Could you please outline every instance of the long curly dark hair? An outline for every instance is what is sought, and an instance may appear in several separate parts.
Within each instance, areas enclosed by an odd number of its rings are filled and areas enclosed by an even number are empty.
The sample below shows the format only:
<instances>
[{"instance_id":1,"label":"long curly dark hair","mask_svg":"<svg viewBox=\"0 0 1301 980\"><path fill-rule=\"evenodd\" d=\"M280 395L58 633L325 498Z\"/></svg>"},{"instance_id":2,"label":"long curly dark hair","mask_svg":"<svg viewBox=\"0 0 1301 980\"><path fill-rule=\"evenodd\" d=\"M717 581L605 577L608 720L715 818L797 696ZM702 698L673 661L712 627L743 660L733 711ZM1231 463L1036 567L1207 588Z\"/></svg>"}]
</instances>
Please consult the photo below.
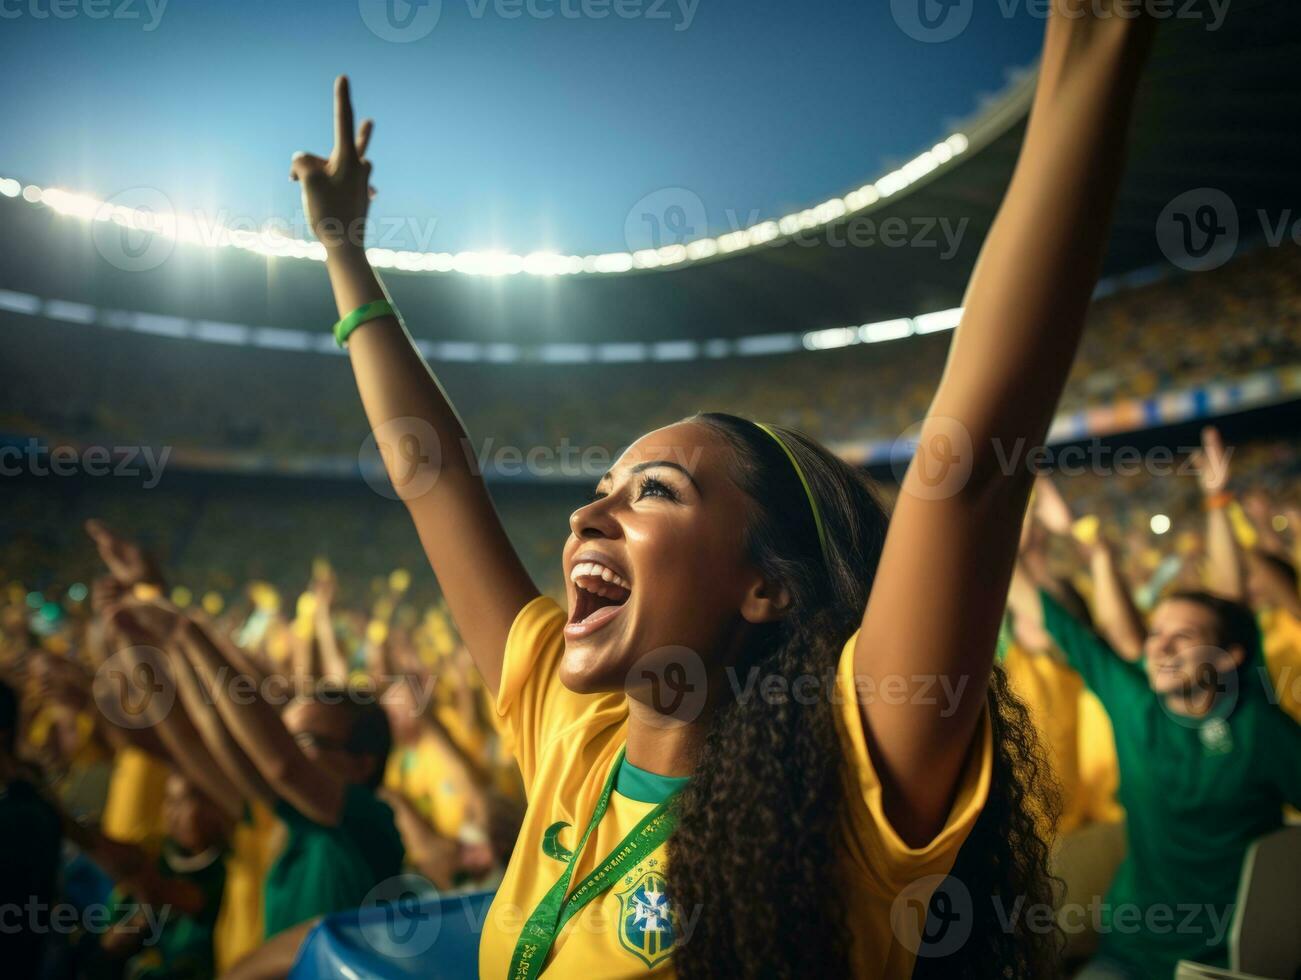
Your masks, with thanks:
<instances>
[{"instance_id":1,"label":"long curly dark hair","mask_svg":"<svg viewBox=\"0 0 1301 980\"><path fill-rule=\"evenodd\" d=\"M753 696L726 699L714 715L691 780L678 801L678 826L669 844L669 890L690 931L674 952L675 969L683 978L849 976L851 923L834 883L839 867L842 754L830 697L776 699ZM757 630L735 667L736 689L744 689L747 677L784 677L789 691L799 678L818 677L823 693L831 689L843 645L859 626L884 542L888 517L868 478L814 441L790 429L776 429L806 477L824 522L828 555L824 559L807 496L781 446L752 422L730 415L709 412L689 419L719 432L735 450L734 478L755 504L746 539L750 558L769 580L782 583L792 601L786 616ZM1025 707L1011 697L997 668L989 690L995 750L993 781L988 801L952 871L973 898L973 933L958 955L941 960L918 958L918 975L993 977L1041 977L1055 974L1053 937L1002 927L991 897L1024 896L1027 904L1052 901L1046 845L1035 824L1052 805L1048 778Z\"/></svg>"}]
</instances>

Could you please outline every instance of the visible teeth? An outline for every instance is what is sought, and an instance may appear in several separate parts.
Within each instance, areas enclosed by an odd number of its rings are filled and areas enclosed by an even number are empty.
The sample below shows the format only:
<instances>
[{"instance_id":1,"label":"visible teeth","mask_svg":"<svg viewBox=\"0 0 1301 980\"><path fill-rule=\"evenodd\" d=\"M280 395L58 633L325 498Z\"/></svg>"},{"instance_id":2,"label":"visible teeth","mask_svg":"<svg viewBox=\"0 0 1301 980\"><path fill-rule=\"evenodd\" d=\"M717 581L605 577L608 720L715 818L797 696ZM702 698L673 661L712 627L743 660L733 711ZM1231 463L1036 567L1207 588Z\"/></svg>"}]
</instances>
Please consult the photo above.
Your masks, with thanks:
<instances>
[{"instance_id":1,"label":"visible teeth","mask_svg":"<svg viewBox=\"0 0 1301 980\"><path fill-rule=\"evenodd\" d=\"M594 562L582 562L575 565L571 573L571 580L576 583L581 578L595 578L630 591L630 586L626 579L604 565ZM616 598L606 590L598 588L589 589L599 595Z\"/></svg>"}]
</instances>

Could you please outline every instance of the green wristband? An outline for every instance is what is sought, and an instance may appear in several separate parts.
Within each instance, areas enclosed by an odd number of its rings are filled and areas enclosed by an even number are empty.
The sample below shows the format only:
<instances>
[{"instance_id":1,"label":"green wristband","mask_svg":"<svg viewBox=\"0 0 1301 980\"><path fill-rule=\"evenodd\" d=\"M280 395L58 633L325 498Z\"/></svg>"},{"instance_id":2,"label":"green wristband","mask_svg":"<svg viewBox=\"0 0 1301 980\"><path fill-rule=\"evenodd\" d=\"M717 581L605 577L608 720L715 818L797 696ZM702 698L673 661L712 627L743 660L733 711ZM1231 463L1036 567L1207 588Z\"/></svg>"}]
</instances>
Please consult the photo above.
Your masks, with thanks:
<instances>
[{"instance_id":1,"label":"green wristband","mask_svg":"<svg viewBox=\"0 0 1301 980\"><path fill-rule=\"evenodd\" d=\"M392 316L396 319L398 315L396 309L386 300L379 300L365 304L353 311L334 325L333 331L336 343L340 349L346 348L348 338L358 327L365 323L383 316Z\"/></svg>"}]
</instances>

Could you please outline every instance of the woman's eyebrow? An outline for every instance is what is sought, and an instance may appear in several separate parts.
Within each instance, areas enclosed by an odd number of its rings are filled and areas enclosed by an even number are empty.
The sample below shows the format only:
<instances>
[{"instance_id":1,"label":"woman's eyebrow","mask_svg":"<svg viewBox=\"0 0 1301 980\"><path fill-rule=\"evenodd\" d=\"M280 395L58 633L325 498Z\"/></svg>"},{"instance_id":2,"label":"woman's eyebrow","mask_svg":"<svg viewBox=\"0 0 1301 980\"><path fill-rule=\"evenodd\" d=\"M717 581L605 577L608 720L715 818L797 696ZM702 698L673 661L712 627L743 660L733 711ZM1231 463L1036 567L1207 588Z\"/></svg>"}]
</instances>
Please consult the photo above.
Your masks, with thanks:
<instances>
[{"instance_id":1,"label":"woman's eyebrow","mask_svg":"<svg viewBox=\"0 0 1301 980\"><path fill-rule=\"evenodd\" d=\"M699 495L701 492L701 488L687 468L676 462L668 460L648 460L632 466L631 473L638 474L653 468L667 467L679 471L688 479Z\"/></svg>"}]
</instances>

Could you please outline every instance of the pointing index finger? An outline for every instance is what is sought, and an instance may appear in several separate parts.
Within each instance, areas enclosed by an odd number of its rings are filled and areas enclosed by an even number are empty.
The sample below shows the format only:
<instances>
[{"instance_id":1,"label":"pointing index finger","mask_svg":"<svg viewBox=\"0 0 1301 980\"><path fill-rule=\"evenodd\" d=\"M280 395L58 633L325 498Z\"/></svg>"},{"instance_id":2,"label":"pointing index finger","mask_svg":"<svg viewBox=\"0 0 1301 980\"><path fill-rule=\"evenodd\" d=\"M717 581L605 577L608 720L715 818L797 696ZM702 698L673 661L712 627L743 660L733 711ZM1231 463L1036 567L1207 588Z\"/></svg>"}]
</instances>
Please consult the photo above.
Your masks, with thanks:
<instances>
[{"instance_id":1,"label":"pointing index finger","mask_svg":"<svg viewBox=\"0 0 1301 980\"><path fill-rule=\"evenodd\" d=\"M351 103L349 83L347 76L339 75L335 82L335 152L340 158L355 159L357 154L354 138L353 110Z\"/></svg>"}]
</instances>

